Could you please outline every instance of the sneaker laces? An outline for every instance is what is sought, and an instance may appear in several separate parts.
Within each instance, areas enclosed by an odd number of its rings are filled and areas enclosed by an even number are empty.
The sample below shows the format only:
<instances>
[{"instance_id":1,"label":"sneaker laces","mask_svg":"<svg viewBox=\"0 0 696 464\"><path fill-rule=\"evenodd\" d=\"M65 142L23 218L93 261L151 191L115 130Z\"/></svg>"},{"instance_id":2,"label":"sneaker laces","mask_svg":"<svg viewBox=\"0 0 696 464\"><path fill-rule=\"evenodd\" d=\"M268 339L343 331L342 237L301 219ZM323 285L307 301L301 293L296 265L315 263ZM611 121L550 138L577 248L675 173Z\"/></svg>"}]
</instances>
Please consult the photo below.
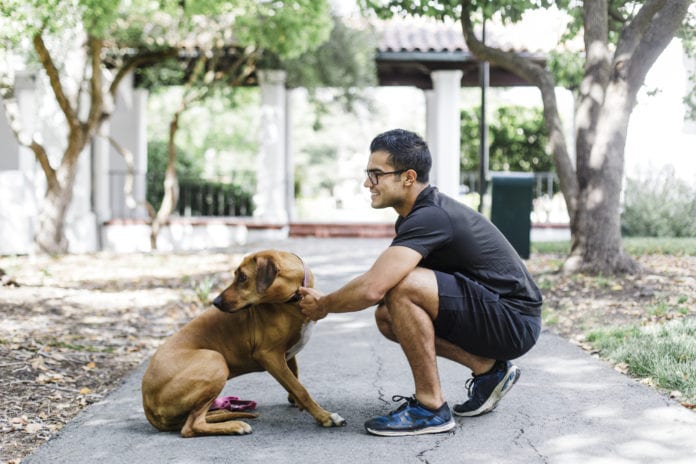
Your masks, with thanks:
<instances>
[{"instance_id":1,"label":"sneaker laces","mask_svg":"<svg viewBox=\"0 0 696 464\"><path fill-rule=\"evenodd\" d=\"M467 390L468 397L471 398L473 394L473 391L475 387L476 375L472 374L472 377L468 379L465 383L465 387Z\"/></svg>"},{"instance_id":2,"label":"sneaker laces","mask_svg":"<svg viewBox=\"0 0 696 464\"><path fill-rule=\"evenodd\" d=\"M497 363L488 371L484 373L480 374L473 374L472 372L472 377L468 379L465 383L465 388L467 388L468 397L471 398L476 387L477 381L484 376L492 373L498 369Z\"/></svg>"},{"instance_id":3,"label":"sneaker laces","mask_svg":"<svg viewBox=\"0 0 696 464\"><path fill-rule=\"evenodd\" d=\"M397 413L401 411L408 406L412 406L419 403L414 395L409 397L400 395L391 396L393 402L407 401L399 405L400 406L389 414Z\"/></svg>"}]
</instances>

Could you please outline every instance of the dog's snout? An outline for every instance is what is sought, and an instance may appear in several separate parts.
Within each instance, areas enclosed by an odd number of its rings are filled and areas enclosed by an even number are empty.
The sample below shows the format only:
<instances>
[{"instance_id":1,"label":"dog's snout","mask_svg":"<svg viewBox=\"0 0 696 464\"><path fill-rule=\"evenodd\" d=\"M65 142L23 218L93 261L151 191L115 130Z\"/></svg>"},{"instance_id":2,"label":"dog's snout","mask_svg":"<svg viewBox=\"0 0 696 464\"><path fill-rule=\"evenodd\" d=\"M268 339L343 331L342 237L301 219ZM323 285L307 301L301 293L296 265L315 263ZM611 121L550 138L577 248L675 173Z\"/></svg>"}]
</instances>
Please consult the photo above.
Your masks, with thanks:
<instances>
[{"instance_id":1,"label":"dog's snout","mask_svg":"<svg viewBox=\"0 0 696 464\"><path fill-rule=\"evenodd\" d=\"M222 294L220 294L213 300L212 304L216 307L221 310L223 309L222 306L223 303Z\"/></svg>"}]
</instances>

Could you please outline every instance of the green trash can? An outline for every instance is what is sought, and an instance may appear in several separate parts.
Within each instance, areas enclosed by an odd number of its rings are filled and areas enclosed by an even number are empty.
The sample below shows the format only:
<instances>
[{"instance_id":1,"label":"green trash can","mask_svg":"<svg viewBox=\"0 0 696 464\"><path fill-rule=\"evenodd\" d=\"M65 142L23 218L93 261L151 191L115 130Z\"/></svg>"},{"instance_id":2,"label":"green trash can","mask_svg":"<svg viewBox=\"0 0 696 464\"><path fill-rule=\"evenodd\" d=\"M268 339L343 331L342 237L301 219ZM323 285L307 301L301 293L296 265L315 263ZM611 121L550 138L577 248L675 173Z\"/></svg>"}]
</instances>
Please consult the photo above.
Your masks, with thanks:
<instances>
[{"instance_id":1,"label":"green trash can","mask_svg":"<svg viewBox=\"0 0 696 464\"><path fill-rule=\"evenodd\" d=\"M523 259L528 259L530 255L530 244L531 218L534 178L533 173L519 172L507 172L505 173L493 173L491 177L492 190L491 207L491 220L503 234Z\"/></svg>"}]
</instances>

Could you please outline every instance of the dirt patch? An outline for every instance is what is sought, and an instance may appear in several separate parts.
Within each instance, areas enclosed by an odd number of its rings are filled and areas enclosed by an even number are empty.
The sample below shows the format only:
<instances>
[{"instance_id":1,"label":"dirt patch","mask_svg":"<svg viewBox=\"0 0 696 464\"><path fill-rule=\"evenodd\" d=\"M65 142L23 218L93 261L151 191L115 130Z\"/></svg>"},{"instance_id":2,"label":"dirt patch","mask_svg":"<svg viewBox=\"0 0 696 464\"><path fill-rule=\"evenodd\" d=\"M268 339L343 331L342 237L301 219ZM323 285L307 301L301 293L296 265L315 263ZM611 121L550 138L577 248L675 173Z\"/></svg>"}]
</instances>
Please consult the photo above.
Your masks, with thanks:
<instances>
[{"instance_id":1,"label":"dirt patch","mask_svg":"<svg viewBox=\"0 0 696 464\"><path fill-rule=\"evenodd\" d=\"M43 258L0 258L0 266L5 272L5 285L0 286L0 311L3 315L0 327L0 462L17 463L60 429L84 407L101 399L119 383L123 376L152 354L159 343L205 307L204 301L230 278L237 256L217 254L197 255L98 255L68 256L59 259Z\"/></svg>"},{"instance_id":2,"label":"dirt patch","mask_svg":"<svg viewBox=\"0 0 696 464\"><path fill-rule=\"evenodd\" d=\"M0 257L0 310L3 315L0 330L0 462L17 463L53 435L86 406L99 400L119 384L124 375L150 356L161 341L206 307L205 302L227 283L240 255L210 254L182 255L126 255L95 254L52 258ZM582 345L585 333L598 327L696 316L696 257L648 256L639 259L647 271L640 275L618 278L563 276L557 273L562 257L547 254L532 256L528 264L544 293L546 327Z\"/></svg>"}]
</instances>

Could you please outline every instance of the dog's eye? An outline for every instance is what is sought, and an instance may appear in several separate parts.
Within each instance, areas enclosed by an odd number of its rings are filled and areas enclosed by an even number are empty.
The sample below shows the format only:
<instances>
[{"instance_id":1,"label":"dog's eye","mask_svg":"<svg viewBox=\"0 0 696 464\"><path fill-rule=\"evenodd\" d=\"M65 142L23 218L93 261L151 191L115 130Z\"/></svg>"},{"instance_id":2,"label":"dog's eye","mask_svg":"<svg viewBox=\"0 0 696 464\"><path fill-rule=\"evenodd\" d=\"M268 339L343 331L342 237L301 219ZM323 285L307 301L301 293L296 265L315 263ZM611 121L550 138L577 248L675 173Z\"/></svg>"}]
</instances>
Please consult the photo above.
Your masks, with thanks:
<instances>
[{"instance_id":1,"label":"dog's eye","mask_svg":"<svg viewBox=\"0 0 696 464\"><path fill-rule=\"evenodd\" d=\"M247 276L243 273L239 273L237 279L239 283L243 283L246 282L247 278Z\"/></svg>"}]
</instances>

